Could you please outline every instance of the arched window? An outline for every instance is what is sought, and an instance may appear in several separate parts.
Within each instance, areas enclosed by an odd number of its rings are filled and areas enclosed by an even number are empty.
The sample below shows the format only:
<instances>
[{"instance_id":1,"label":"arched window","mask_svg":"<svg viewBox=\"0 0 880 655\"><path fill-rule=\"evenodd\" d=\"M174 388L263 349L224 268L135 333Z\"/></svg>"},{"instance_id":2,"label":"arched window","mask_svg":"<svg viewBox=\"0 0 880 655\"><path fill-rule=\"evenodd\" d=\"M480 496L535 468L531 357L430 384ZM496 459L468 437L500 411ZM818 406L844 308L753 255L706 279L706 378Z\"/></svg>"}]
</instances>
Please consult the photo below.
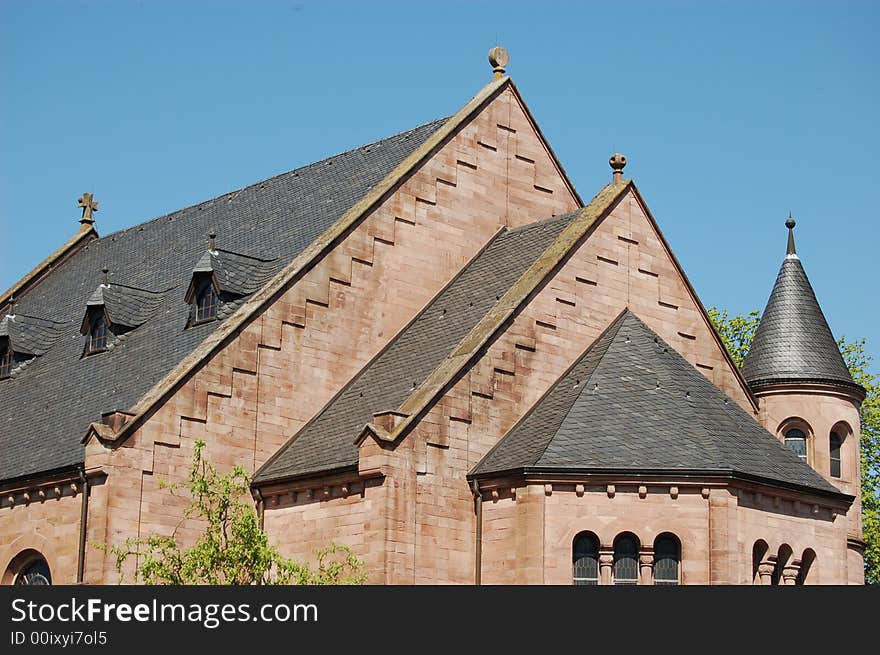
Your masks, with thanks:
<instances>
[{"instance_id":1,"label":"arched window","mask_svg":"<svg viewBox=\"0 0 880 655\"><path fill-rule=\"evenodd\" d=\"M218 297L216 290L212 281L209 279L203 282L196 295L195 312L195 316L194 323L199 323L211 320L217 317Z\"/></svg>"},{"instance_id":2,"label":"arched window","mask_svg":"<svg viewBox=\"0 0 880 655\"><path fill-rule=\"evenodd\" d=\"M6 378L10 376L13 368L13 353L8 338L0 339L0 379Z\"/></svg>"},{"instance_id":3,"label":"arched window","mask_svg":"<svg viewBox=\"0 0 880 655\"><path fill-rule=\"evenodd\" d=\"M624 534L619 536L615 541L614 548L613 581L614 585L634 585L638 584L638 562L639 544L637 539L632 534Z\"/></svg>"},{"instance_id":4,"label":"arched window","mask_svg":"<svg viewBox=\"0 0 880 655\"><path fill-rule=\"evenodd\" d=\"M599 569L598 563L599 549L598 539L591 533L581 533L575 539L573 545L573 585L598 585Z\"/></svg>"},{"instance_id":5,"label":"arched window","mask_svg":"<svg viewBox=\"0 0 880 655\"><path fill-rule=\"evenodd\" d=\"M802 461L807 462L807 454L806 435L801 429L795 428L791 428L785 432L785 445L797 455Z\"/></svg>"},{"instance_id":6,"label":"arched window","mask_svg":"<svg viewBox=\"0 0 880 655\"><path fill-rule=\"evenodd\" d=\"M31 561L21 570L16 578L15 585L51 585L51 575L49 567L46 561L40 557Z\"/></svg>"},{"instance_id":7,"label":"arched window","mask_svg":"<svg viewBox=\"0 0 880 655\"><path fill-rule=\"evenodd\" d=\"M657 537L654 543L654 585L679 585L679 577L680 547L678 541L672 534L664 534Z\"/></svg>"},{"instance_id":8,"label":"arched window","mask_svg":"<svg viewBox=\"0 0 880 655\"><path fill-rule=\"evenodd\" d=\"M839 478L841 477L841 448L843 440L837 432L831 432L829 439L830 461L830 474L832 477Z\"/></svg>"},{"instance_id":9,"label":"arched window","mask_svg":"<svg viewBox=\"0 0 880 655\"><path fill-rule=\"evenodd\" d=\"M809 548L804 551L804 552L801 558L801 562L796 581L796 585L815 584L811 573L816 557L816 552Z\"/></svg>"},{"instance_id":10,"label":"arched window","mask_svg":"<svg viewBox=\"0 0 880 655\"><path fill-rule=\"evenodd\" d=\"M787 544L782 544L779 549L777 555L776 563L773 571L771 580L773 585L778 585L783 584L783 572L792 558L793 552L791 547Z\"/></svg>"},{"instance_id":11,"label":"arched window","mask_svg":"<svg viewBox=\"0 0 880 655\"><path fill-rule=\"evenodd\" d=\"M760 539L755 542L752 552L753 585L762 585L760 573L760 566L767 556L769 549L768 545L764 540Z\"/></svg>"},{"instance_id":12,"label":"arched window","mask_svg":"<svg viewBox=\"0 0 880 655\"><path fill-rule=\"evenodd\" d=\"M90 324L86 347L86 355L102 352L106 350L108 341L109 331L105 315L103 311L96 311Z\"/></svg>"}]
</instances>

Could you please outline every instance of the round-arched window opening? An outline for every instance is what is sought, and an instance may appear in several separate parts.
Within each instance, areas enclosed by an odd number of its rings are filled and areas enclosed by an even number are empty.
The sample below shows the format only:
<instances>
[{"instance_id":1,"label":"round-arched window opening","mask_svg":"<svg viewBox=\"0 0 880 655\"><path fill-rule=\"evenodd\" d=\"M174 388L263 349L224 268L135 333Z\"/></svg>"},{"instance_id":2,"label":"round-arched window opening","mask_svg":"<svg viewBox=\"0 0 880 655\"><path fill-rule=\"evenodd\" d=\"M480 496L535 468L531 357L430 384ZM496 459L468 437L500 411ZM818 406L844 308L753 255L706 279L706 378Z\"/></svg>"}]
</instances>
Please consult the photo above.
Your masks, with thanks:
<instances>
[{"instance_id":1,"label":"round-arched window opening","mask_svg":"<svg viewBox=\"0 0 880 655\"><path fill-rule=\"evenodd\" d=\"M807 451L806 436L804 432L797 428L791 428L786 431L784 437L786 446L796 454L802 461L807 462Z\"/></svg>"},{"instance_id":2,"label":"round-arched window opening","mask_svg":"<svg viewBox=\"0 0 880 655\"><path fill-rule=\"evenodd\" d=\"M654 585L679 585L679 580L680 547L677 538L673 535L667 533L657 537L654 543Z\"/></svg>"},{"instance_id":3,"label":"round-arched window opening","mask_svg":"<svg viewBox=\"0 0 880 655\"><path fill-rule=\"evenodd\" d=\"M843 439L838 433L834 431L830 433L829 442L830 466L830 474L832 477L839 478L841 477L841 448L843 443Z\"/></svg>"},{"instance_id":4,"label":"round-arched window opening","mask_svg":"<svg viewBox=\"0 0 880 655\"><path fill-rule=\"evenodd\" d=\"M613 584L618 585L638 585L638 569L639 543L634 535L626 533L617 537L614 544L613 579Z\"/></svg>"},{"instance_id":5,"label":"round-arched window opening","mask_svg":"<svg viewBox=\"0 0 880 655\"><path fill-rule=\"evenodd\" d=\"M31 560L21 570L15 580L15 585L51 585L51 573L47 562L41 558Z\"/></svg>"},{"instance_id":6,"label":"round-arched window opening","mask_svg":"<svg viewBox=\"0 0 880 655\"><path fill-rule=\"evenodd\" d=\"M573 543L573 585L598 585L599 573L598 559L599 555L599 542L595 535L587 532L578 534Z\"/></svg>"}]
</instances>

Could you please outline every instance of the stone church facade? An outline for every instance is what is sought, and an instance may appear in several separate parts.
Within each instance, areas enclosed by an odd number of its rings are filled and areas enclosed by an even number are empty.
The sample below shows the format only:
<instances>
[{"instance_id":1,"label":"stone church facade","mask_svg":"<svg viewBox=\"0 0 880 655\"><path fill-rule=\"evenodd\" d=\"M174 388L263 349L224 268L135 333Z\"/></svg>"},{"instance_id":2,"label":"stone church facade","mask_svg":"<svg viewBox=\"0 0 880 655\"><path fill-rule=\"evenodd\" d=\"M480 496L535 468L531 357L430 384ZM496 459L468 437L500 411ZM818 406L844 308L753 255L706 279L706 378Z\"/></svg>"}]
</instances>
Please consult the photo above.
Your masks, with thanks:
<instances>
[{"instance_id":1,"label":"stone church facade","mask_svg":"<svg viewBox=\"0 0 880 655\"><path fill-rule=\"evenodd\" d=\"M304 560L331 542L348 544L365 563L371 584L862 584L864 580L859 499L859 405L865 392L851 380L796 252L791 221L787 252L745 368L736 368L635 183L624 177L625 157L611 156L612 181L584 203L506 72L506 52L490 52L495 77L454 115L107 236L97 235L95 199L84 193L80 230L0 298L0 569L3 583L109 584L118 581L114 557L95 547L157 532L192 541L200 526L183 519L184 504L159 486L186 478L196 439L204 440L206 456L223 469L240 463L253 473L253 499L270 539L285 555Z\"/></svg>"}]
</instances>

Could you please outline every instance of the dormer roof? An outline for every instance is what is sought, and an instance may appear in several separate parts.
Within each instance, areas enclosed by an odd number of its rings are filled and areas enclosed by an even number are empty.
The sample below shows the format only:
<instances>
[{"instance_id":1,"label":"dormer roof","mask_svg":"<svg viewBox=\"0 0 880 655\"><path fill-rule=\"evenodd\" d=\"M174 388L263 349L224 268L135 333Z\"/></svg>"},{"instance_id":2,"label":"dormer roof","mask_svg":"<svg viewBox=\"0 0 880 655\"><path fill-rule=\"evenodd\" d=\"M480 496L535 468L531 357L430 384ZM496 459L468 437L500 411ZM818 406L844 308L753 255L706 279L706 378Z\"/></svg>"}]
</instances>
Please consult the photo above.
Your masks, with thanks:
<instances>
[{"instance_id":1,"label":"dormer roof","mask_svg":"<svg viewBox=\"0 0 880 655\"><path fill-rule=\"evenodd\" d=\"M0 322L0 338L8 338L12 350L16 353L27 356L41 356L47 352L60 335L64 325L54 321L20 314L4 316Z\"/></svg>"},{"instance_id":2,"label":"dormer roof","mask_svg":"<svg viewBox=\"0 0 880 655\"><path fill-rule=\"evenodd\" d=\"M131 329L141 326L155 313L163 299L163 294L116 283L110 284L101 283L87 300L86 311L80 330L84 335L88 330L89 309L103 307L110 324Z\"/></svg>"},{"instance_id":3,"label":"dormer roof","mask_svg":"<svg viewBox=\"0 0 880 655\"><path fill-rule=\"evenodd\" d=\"M191 304L198 278L203 275L212 275L218 292L241 296L248 295L258 290L270 279L274 272L273 263L277 258L251 256L218 248L204 252L193 269L193 276L186 294L186 301Z\"/></svg>"}]
</instances>

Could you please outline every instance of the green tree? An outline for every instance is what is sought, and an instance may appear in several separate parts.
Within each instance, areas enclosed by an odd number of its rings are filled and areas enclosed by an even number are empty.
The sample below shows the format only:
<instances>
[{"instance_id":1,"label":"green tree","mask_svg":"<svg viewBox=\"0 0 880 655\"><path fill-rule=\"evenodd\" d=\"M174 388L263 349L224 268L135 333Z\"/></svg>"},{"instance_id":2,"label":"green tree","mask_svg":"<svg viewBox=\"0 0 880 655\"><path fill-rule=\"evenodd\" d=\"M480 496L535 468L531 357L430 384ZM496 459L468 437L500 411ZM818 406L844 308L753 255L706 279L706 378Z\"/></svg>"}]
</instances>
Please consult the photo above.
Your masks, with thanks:
<instances>
[{"instance_id":1,"label":"green tree","mask_svg":"<svg viewBox=\"0 0 880 655\"><path fill-rule=\"evenodd\" d=\"M177 541L175 534L169 536L154 534L144 538L130 538L118 546L101 546L116 556L116 567L122 582L126 561L135 556L134 580L150 584L189 585L193 584L228 585L308 584L313 585L344 584L363 584L366 578L362 564L347 546L332 544L316 553L317 565L315 569L284 557L271 545L250 500L249 477L241 465L224 475L219 474L214 466L201 456L205 443L199 439L195 445L189 480L183 483L161 485L175 495L183 489L189 493L190 501L185 513L185 519L198 519L206 528L193 546L184 549Z\"/></svg>"},{"instance_id":2,"label":"green tree","mask_svg":"<svg viewBox=\"0 0 880 655\"><path fill-rule=\"evenodd\" d=\"M865 558L865 577L868 584L880 584L880 376L870 372L872 358L865 352L865 339L851 341L841 338L838 342L838 346L854 380L866 390L866 397L860 408L861 430L861 496L863 537L866 543ZM711 307L707 311L736 365L741 366L754 338L760 319L759 312L754 311L744 315L729 316L728 311Z\"/></svg>"}]
</instances>

